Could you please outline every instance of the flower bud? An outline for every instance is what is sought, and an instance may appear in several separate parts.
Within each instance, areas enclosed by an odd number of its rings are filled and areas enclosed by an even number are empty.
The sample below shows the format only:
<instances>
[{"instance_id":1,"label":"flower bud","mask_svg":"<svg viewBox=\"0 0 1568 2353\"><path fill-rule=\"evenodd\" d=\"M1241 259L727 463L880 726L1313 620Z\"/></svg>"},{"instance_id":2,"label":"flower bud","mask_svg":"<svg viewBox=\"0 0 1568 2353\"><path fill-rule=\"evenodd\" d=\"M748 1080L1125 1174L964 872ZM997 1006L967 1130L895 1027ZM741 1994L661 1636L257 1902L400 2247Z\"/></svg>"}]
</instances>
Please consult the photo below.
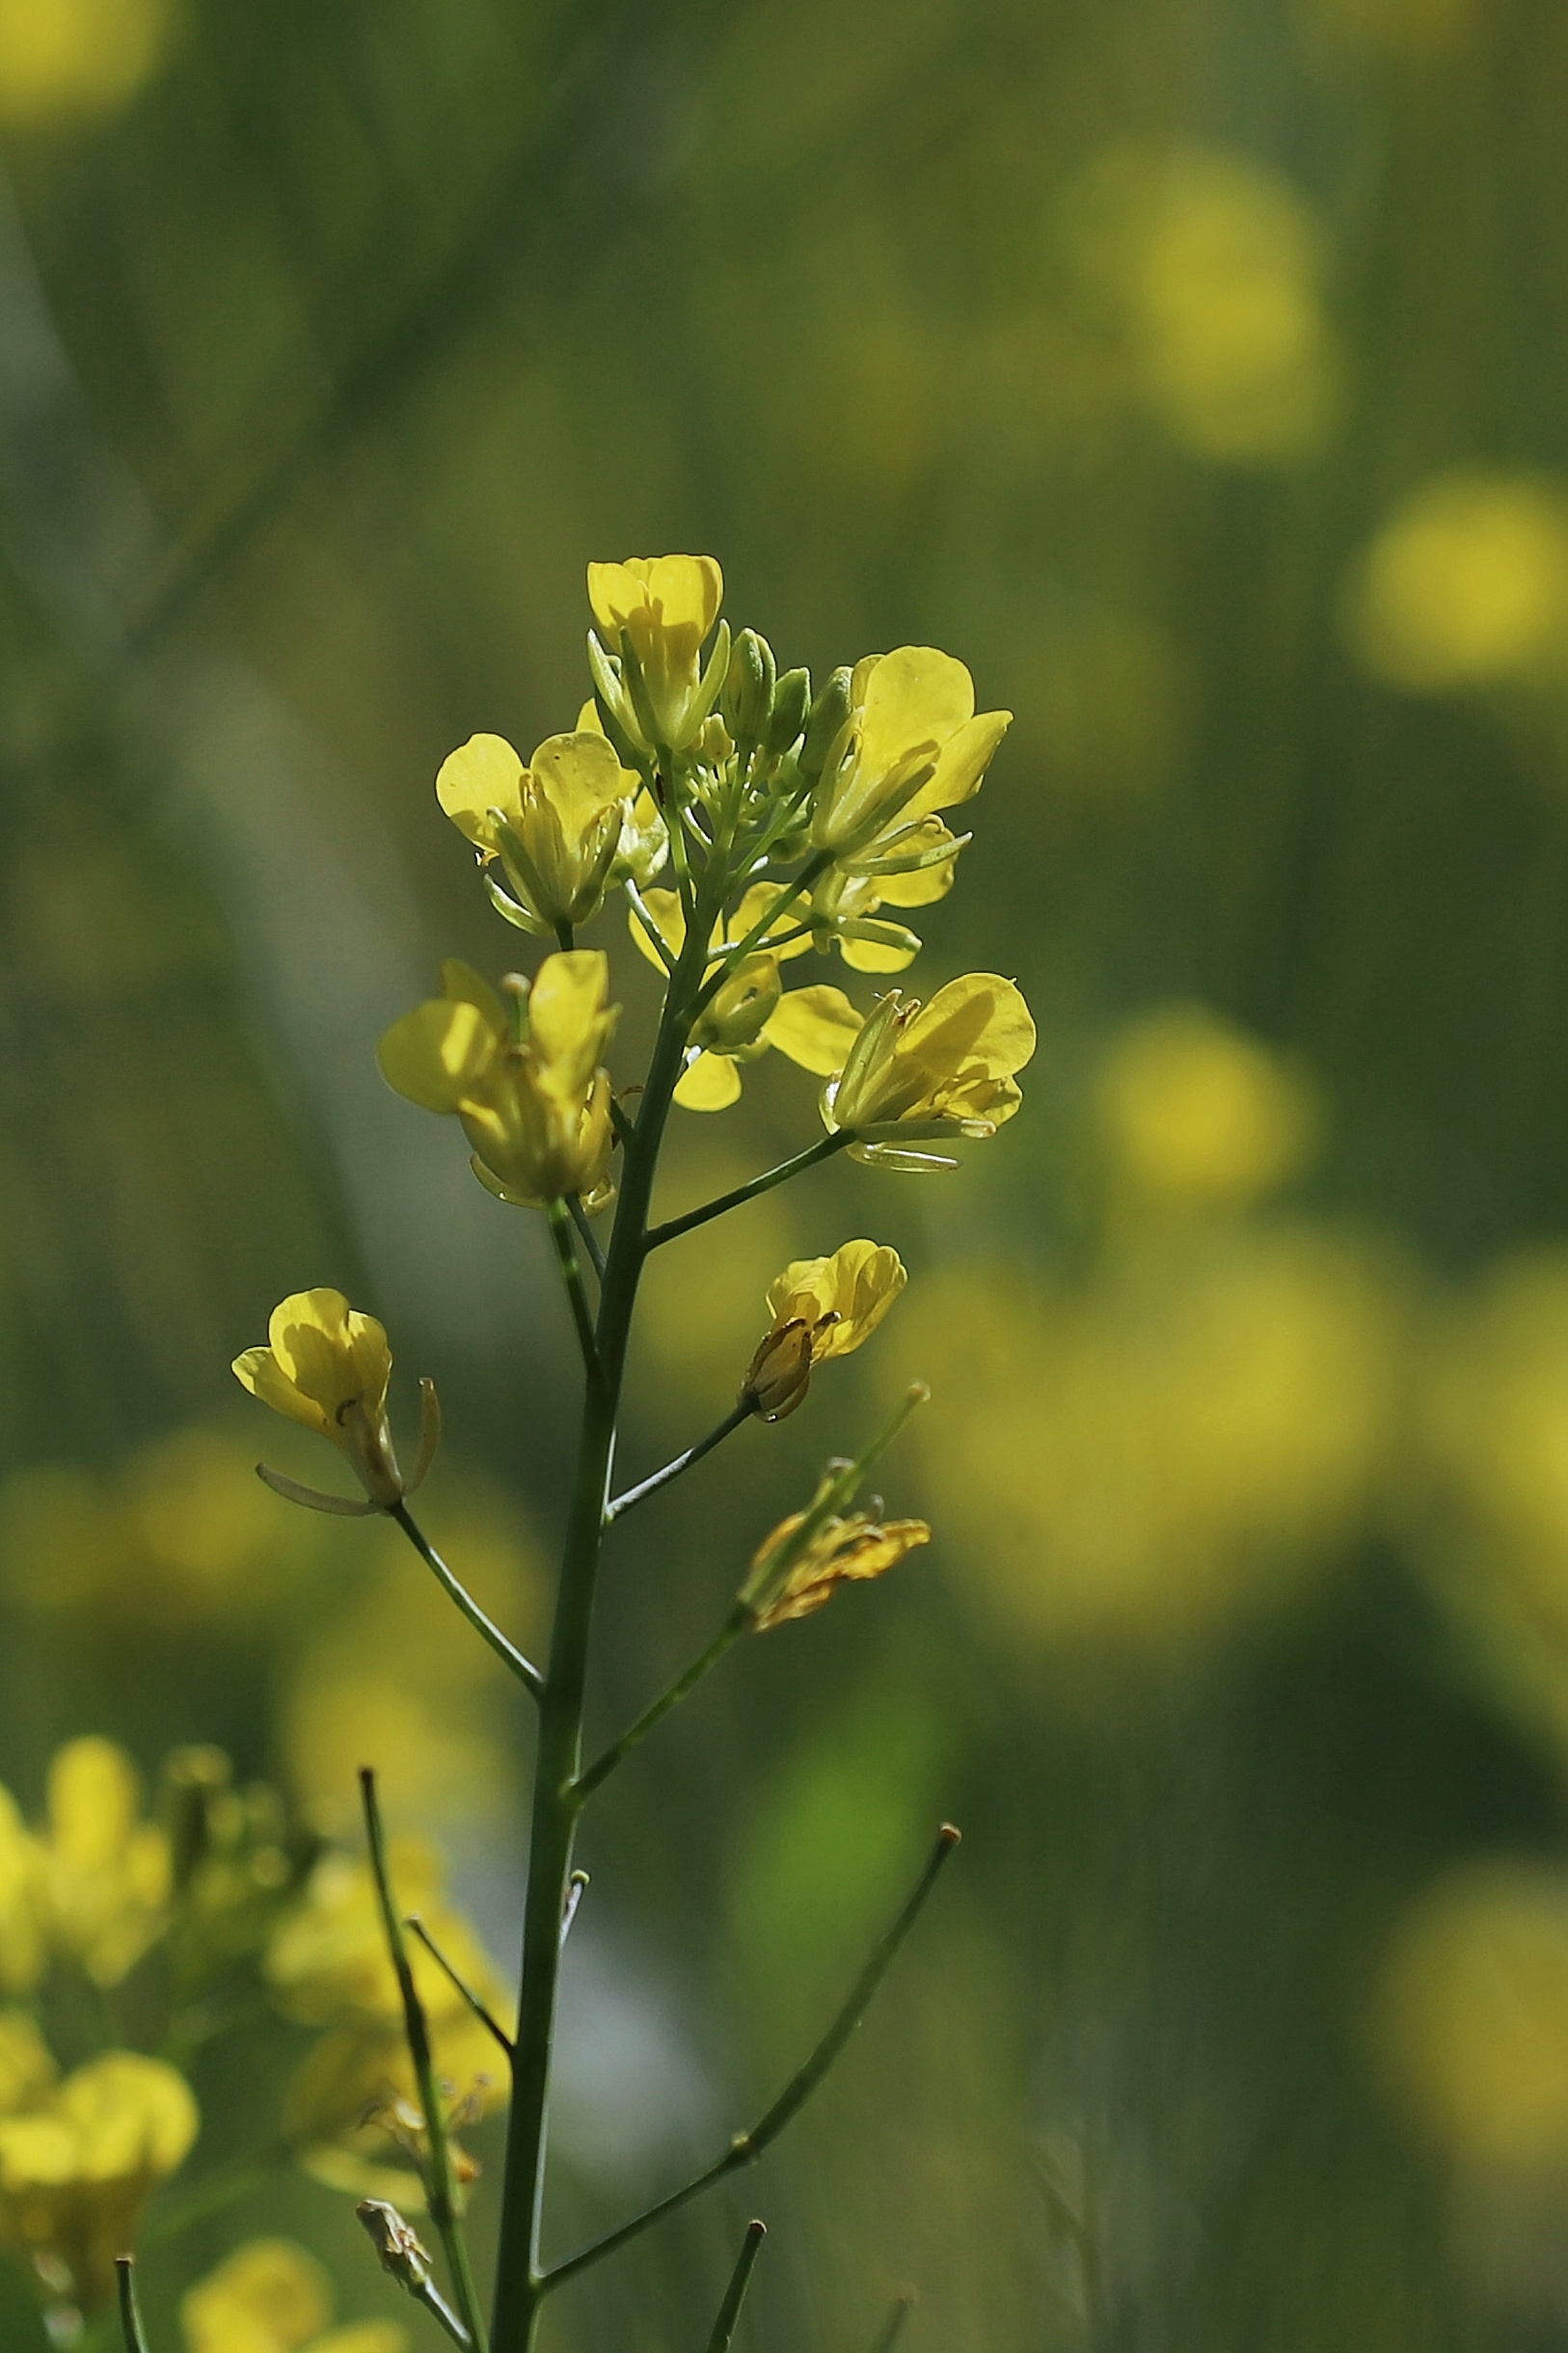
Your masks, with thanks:
<instances>
[{"instance_id":1,"label":"flower bud","mask_svg":"<svg viewBox=\"0 0 1568 2353\"><path fill-rule=\"evenodd\" d=\"M761 1342L747 1369L740 1393L756 1418L772 1423L788 1417L804 1399L809 1387L813 1357L814 1326L802 1316L773 1327Z\"/></svg>"},{"instance_id":2,"label":"flower bud","mask_svg":"<svg viewBox=\"0 0 1568 2353\"><path fill-rule=\"evenodd\" d=\"M759 743L770 718L776 672L774 659L766 639L753 630L744 629L734 639L718 707L728 733L738 746Z\"/></svg>"},{"instance_id":3,"label":"flower bud","mask_svg":"<svg viewBox=\"0 0 1568 2353\"><path fill-rule=\"evenodd\" d=\"M766 748L771 755L780 755L790 748L805 725L810 706L810 673L804 667L786 672L778 679L773 692L772 707L766 737Z\"/></svg>"},{"instance_id":4,"label":"flower bud","mask_svg":"<svg viewBox=\"0 0 1568 2353\"><path fill-rule=\"evenodd\" d=\"M394 2205L382 2200L364 2199L356 2206L356 2215L369 2237L382 2268L411 2294L420 2294L432 2281L432 2260L414 2231Z\"/></svg>"},{"instance_id":5,"label":"flower bud","mask_svg":"<svg viewBox=\"0 0 1568 2353\"><path fill-rule=\"evenodd\" d=\"M850 719L852 673L846 666L833 672L819 692L813 704L798 759L800 774L813 784L821 777L830 749Z\"/></svg>"}]
</instances>

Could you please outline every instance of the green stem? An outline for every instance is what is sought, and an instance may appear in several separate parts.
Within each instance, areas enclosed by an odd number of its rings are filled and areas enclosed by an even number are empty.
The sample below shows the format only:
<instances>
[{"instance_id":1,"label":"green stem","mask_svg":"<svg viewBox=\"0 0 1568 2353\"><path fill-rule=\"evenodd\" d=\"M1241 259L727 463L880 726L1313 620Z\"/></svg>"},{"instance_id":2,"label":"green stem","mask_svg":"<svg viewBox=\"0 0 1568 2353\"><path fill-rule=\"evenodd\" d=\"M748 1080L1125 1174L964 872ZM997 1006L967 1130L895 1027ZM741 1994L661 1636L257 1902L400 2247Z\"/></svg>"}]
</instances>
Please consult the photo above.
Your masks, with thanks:
<instances>
[{"instance_id":1,"label":"green stem","mask_svg":"<svg viewBox=\"0 0 1568 2353\"><path fill-rule=\"evenodd\" d=\"M144 2330L135 2282L135 2258L128 2254L115 2258L122 2329L126 2353L149 2353Z\"/></svg>"},{"instance_id":2,"label":"green stem","mask_svg":"<svg viewBox=\"0 0 1568 2353\"><path fill-rule=\"evenodd\" d=\"M551 1201L548 1209L549 1226L571 1308L584 1366L591 1386L603 1383L592 1315L577 1254L570 1215L564 1199Z\"/></svg>"},{"instance_id":3,"label":"green stem","mask_svg":"<svg viewBox=\"0 0 1568 2353\"><path fill-rule=\"evenodd\" d=\"M596 1280L602 1285L605 1272L605 1258L589 1219L582 1207L580 1195L568 1196L567 1205L577 1231L595 1272Z\"/></svg>"},{"instance_id":4,"label":"green stem","mask_svg":"<svg viewBox=\"0 0 1568 2353\"><path fill-rule=\"evenodd\" d=\"M579 1803L584 1802L619 1765L690 1691L721 1659L751 1624L751 1611L738 1603L707 1647L611 1745L576 1781Z\"/></svg>"},{"instance_id":5,"label":"green stem","mask_svg":"<svg viewBox=\"0 0 1568 2353\"><path fill-rule=\"evenodd\" d=\"M748 2225L729 2285L708 2342L707 2353L728 2353L766 2232L766 2226L759 2220L753 2220Z\"/></svg>"},{"instance_id":6,"label":"green stem","mask_svg":"<svg viewBox=\"0 0 1568 2353\"><path fill-rule=\"evenodd\" d=\"M810 857L794 882L782 885L777 896L762 917L729 952L715 973L707 979L695 1002L693 1014L700 1014L713 1000L727 976L764 938L771 925L803 894L808 892L820 877L832 863L831 852L820 850Z\"/></svg>"},{"instance_id":7,"label":"green stem","mask_svg":"<svg viewBox=\"0 0 1568 2353\"><path fill-rule=\"evenodd\" d=\"M494 2315L495 2353L530 2353L545 2289L539 2263L550 2081L562 1939L574 1857L584 1693L598 1564L606 1527L619 1398L645 1247L647 1213L663 1132L684 1058L690 992L700 972L706 910L698 906L672 975L635 1125L627 1143L618 1207L607 1256L592 1370L586 1384L576 1471L540 1712L523 1942L522 1988L514 2057Z\"/></svg>"},{"instance_id":8,"label":"green stem","mask_svg":"<svg viewBox=\"0 0 1568 2353\"><path fill-rule=\"evenodd\" d=\"M697 1443L633 1488L627 1490L607 1506L607 1521L612 1524L629 1510L671 1482L716 1447L755 1413L754 1393L748 1389L721 1422Z\"/></svg>"},{"instance_id":9,"label":"green stem","mask_svg":"<svg viewBox=\"0 0 1568 2353\"><path fill-rule=\"evenodd\" d=\"M727 2150L707 2169L607 2235L551 2268L539 2285L546 2294L615 2252L657 2222L673 2213L732 2173L757 2160L818 2088L864 2015L898 1952L912 1928L960 1833L950 1825L943 1825L918 1883L894 1922L874 1949L838 2014L813 2052L754 2127L734 2137Z\"/></svg>"},{"instance_id":10,"label":"green stem","mask_svg":"<svg viewBox=\"0 0 1568 2353\"><path fill-rule=\"evenodd\" d=\"M554 926L559 949L565 953L572 953L575 949L575 934L574 928L569 922L559 921Z\"/></svg>"},{"instance_id":11,"label":"green stem","mask_svg":"<svg viewBox=\"0 0 1568 2353\"><path fill-rule=\"evenodd\" d=\"M733 1208L758 1197L830 1157L853 1141L852 1133L840 1130L826 1136L798 1154L694 1210L651 1230L646 1238L646 1250L657 1249Z\"/></svg>"},{"instance_id":12,"label":"green stem","mask_svg":"<svg viewBox=\"0 0 1568 2353\"><path fill-rule=\"evenodd\" d=\"M872 2348L872 2353L891 2353L899 2339L913 2308L913 2296L906 2293L897 2297L886 2322L879 2333Z\"/></svg>"},{"instance_id":13,"label":"green stem","mask_svg":"<svg viewBox=\"0 0 1568 2353\"><path fill-rule=\"evenodd\" d=\"M424 2011L416 1987L392 1885L373 1770L363 1768L360 1776L367 1843L386 1939L401 1995L406 2038L416 2078L428 2144L427 2204L430 2219L443 2244L455 2306L474 2353L488 2353L488 2342L459 2214L448 2143Z\"/></svg>"},{"instance_id":14,"label":"green stem","mask_svg":"<svg viewBox=\"0 0 1568 2353\"><path fill-rule=\"evenodd\" d=\"M418 1915L408 1915L404 1924L435 1961L460 1996L510 2058L513 2047L512 2041L487 2007L460 1974L433 1939Z\"/></svg>"},{"instance_id":15,"label":"green stem","mask_svg":"<svg viewBox=\"0 0 1568 2353\"><path fill-rule=\"evenodd\" d=\"M676 960L660 931L637 887L631 879L627 879L623 884L624 891L649 945L664 967L667 974L674 974Z\"/></svg>"},{"instance_id":16,"label":"green stem","mask_svg":"<svg viewBox=\"0 0 1568 2353\"><path fill-rule=\"evenodd\" d=\"M537 1700L542 1691L544 1680L540 1672L487 1616L426 1539L404 1503L400 1501L390 1507L388 1515L398 1525L464 1617Z\"/></svg>"}]
</instances>

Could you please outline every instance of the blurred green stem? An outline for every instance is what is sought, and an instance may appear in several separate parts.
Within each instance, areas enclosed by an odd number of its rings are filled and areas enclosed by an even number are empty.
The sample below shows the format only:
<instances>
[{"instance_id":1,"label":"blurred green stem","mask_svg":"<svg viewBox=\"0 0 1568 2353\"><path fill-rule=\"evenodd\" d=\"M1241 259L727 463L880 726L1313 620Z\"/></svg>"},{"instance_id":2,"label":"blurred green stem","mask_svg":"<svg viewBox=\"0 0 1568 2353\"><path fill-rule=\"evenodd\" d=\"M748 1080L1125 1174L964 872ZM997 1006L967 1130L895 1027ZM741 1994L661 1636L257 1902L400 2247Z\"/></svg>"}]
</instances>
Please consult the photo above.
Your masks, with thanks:
<instances>
[{"instance_id":1,"label":"blurred green stem","mask_svg":"<svg viewBox=\"0 0 1568 2353\"><path fill-rule=\"evenodd\" d=\"M701 1440L648 1477L613 1500L607 1507L607 1521L613 1524L635 1505L673 1481L715 1448L755 1413L755 1395L748 1388L728 1416Z\"/></svg>"},{"instance_id":2,"label":"blurred green stem","mask_svg":"<svg viewBox=\"0 0 1568 2353\"><path fill-rule=\"evenodd\" d=\"M584 1802L635 1746L670 1713L723 1657L751 1622L751 1611L738 1602L709 1645L608 1748L579 1778L575 1786L580 1803Z\"/></svg>"},{"instance_id":3,"label":"blurred green stem","mask_svg":"<svg viewBox=\"0 0 1568 2353\"><path fill-rule=\"evenodd\" d=\"M870 2353L891 2353L899 2339L913 2308L913 2297L908 2294L901 2294L896 2300L885 2323L879 2332Z\"/></svg>"},{"instance_id":4,"label":"blurred green stem","mask_svg":"<svg viewBox=\"0 0 1568 2353\"><path fill-rule=\"evenodd\" d=\"M363 1769L360 1775L367 1842L385 1934L402 2000L406 2039L419 2090L429 2151L426 2185L428 2212L446 2255L453 2298L470 2345L478 2353L488 2353L488 2341L460 2219L441 2093L434 2067L426 2019L414 1979L391 1880L373 1771Z\"/></svg>"},{"instance_id":5,"label":"blurred green stem","mask_svg":"<svg viewBox=\"0 0 1568 2353\"><path fill-rule=\"evenodd\" d=\"M766 2226L758 2219L748 2224L728 2287L708 2342L707 2353L728 2353L766 2232Z\"/></svg>"},{"instance_id":6,"label":"blurred green stem","mask_svg":"<svg viewBox=\"0 0 1568 2353\"><path fill-rule=\"evenodd\" d=\"M125 2353L149 2353L141 2316L135 2280L135 2258L128 2254L116 2257L116 2267L120 2313Z\"/></svg>"}]
</instances>

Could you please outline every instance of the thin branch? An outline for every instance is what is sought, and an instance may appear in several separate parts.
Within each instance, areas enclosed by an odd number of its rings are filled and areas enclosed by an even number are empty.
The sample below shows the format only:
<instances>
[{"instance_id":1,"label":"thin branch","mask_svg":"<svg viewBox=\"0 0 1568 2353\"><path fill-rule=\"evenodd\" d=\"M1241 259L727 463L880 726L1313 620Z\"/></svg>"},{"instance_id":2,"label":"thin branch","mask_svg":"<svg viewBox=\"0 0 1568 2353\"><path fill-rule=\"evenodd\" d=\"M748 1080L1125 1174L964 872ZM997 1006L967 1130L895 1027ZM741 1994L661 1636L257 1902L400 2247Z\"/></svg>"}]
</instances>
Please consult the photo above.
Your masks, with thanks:
<instances>
[{"instance_id":1,"label":"thin branch","mask_svg":"<svg viewBox=\"0 0 1568 2353\"><path fill-rule=\"evenodd\" d=\"M728 973L739 965L759 944L774 922L786 913L798 899L809 893L814 884L832 863L831 852L822 850L813 853L793 882L784 883L763 915L729 952L725 960L705 982L695 1001L692 1013L701 1014L713 1000Z\"/></svg>"},{"instance_id":2,"label":"thin branch","mask_svg":"<svg viewBox=\"0 0 1568 2353\"><path fill-rule=\"evenodd\" d=\"M568 1196L567 1205L580 1238L594 1268L596 1279L602 1286L605 1273L605 1257L579 1195Z\"/></svg>"},{"instance_id":3,"label":"thin branch","mask_svg":"<svg viewBox=\"0 0 1568 2353\"><path fill-rule=\"evenodd\" d=\"M673 975L676 960L661 933L651 912L647 907L635 883L628 877L622 884L639 927L667 974Z\"/></svg>"},{"instance_id":4,"label":"thin branch","mask_svg":"<svg viewBox=\"0 0 1568 2353\"><path fill-rule=\"evenodd\" d=\"M726 2292L708 2342L707 2353L729 2353L735 2333L766 2231L766 2226L759 2220L752 2220L748 2225Z\"/></svg>"},{"instance_id":5,"label":"thin branch","mask_svg":"<svg viewBox=\"0 0 1568 2353\"><path fill-rule=\"evenodd\" d=\"M737 1604L708 1646L610 1746L577 1780L574 1793L579 1801L584 1803L617 1767L690 1691L719 1661L751 1623L751 1613L744 1606Z\"/></svg>"},{"instance_id":6,"label":"thin branch","mask_svg":"<svg viewBox=\"0 0 1568 2353\"><path fill-rule=\"evenodd\" d=\"M585 1372L595 1387L602 1383L602 1373L592 1316L575 1247L570 1216L564 1200L551 1201L548 1210L549 1227L572 1312Z\"/></svg>"},{"instance_id":7,"label":"thin branch","mask_svg":"<svg viewBox=\"0 0 1568 2353\"><path fill-rule=\"evenodd\" d=\"M405 1916L404 1926L417 1937L440 1967L462 1998L508 2056L513 2052L513 2042L480 1998L466 1982L430 1935L421 1919L417 1915Z\"/></svg>"},{"instance_id":8,"label":"thin branch","mask_svg":"<svg viewBox=\"0 0 1568 2353\"><path fill-rule=\"evenodd\" d=\"M813 2052L756 2125L736 2137L722 2156L697 2176L617 2229L543 2273L540 2292L550 2292L610 2255L731 2174L758 2159L820 2085L867 2010L890 1965L915 1923L960 1834L952 1825L943 1825L918 1883L894 1922L874 1949L844 2004Z\"/></svg>"},{"instance_id":9,"label":"thin branch","mask_svg":"<svg viewBox=\"0 0 1568 2353\"><path fill-rule=\"evenodd\" d=\"M907 2290L897 2298L886 2322L878 2335L870 2353L892 2353L913 2308L915 2298Z\"/></svg>"},{"instance_id":10,"label":"thin branch","mask_svg":"<svg viewBox=\"0 0 1568 2353\"><path fill-rule=\"evenodd\" d=\"M391 1883L374 1772L362 1768L360 1777L367 1842L387 1943L402 2000L406 2039L419 2090L429 2151L427 2198L429 2216L442 2241L459 2316L474 2353L488 2353L488 2340L460 2221L445 2117L434 2068L426 2017L417 1988Z\"/></svg>"},{"instance_id":11,"label":"thin branch","mask_svg":"<svg viewBox=\"0 0 1568 2353\"><path fill-rule=\"evenodd\" d=\"M777 1186L834 1155L853 1141L852 1134L842 1129L825 1137L800 1153L692 1211L650 1230L644 1240L644 1251L652 1251Z\"/></svg>"},{"instance_id":12,"label":"thin branch","mask_svg":"<svg viewBox=\"0 0 1568 2353\"><path fill-rule=\"evenodd\" d=\"M461 1613L537 1700L543 1690L543 1678L540 1672L485 1613L431 1546L403 1501L390 1507L389 1516L399 1526Z\"/></svg>"},{"instance_id":13,"label":"thin branch","mask_svg":"<svg viewBox=\"0 0 1568 2353\"><path fill-rule=\"evenodd\" d=\"M141 2315L135 2281L135 2258L127 2254L115 2258L120 2312L125 2353L149 2353Z\"/></svg>"},{"instance_id":14,"label":"thin branch","mask_svg":"<svg viewBox=\"0 0 1568 2353\"><path fill-rule=\"evenodd\" d=\"M612 1524L633 1507L666 1486L716 1447L754 1414L755 1397L748 1390L722 1421L702 1439L651 1475L609 1502L606 1510L606 1525Z\"/></svg>"},{"instance_id":15,"label":"thin branch","mask_svg":"<svg viewBox=\"0 0 1568 2353\"><path fill-rule=\"evenodd\" d=\"M562 1913L559 1939L560 1947L564 1947L578 1913L583 1896L590 1882L590 1876L585 1869L574 1868L570 1875Z\"/></svg>"}]
</instances>

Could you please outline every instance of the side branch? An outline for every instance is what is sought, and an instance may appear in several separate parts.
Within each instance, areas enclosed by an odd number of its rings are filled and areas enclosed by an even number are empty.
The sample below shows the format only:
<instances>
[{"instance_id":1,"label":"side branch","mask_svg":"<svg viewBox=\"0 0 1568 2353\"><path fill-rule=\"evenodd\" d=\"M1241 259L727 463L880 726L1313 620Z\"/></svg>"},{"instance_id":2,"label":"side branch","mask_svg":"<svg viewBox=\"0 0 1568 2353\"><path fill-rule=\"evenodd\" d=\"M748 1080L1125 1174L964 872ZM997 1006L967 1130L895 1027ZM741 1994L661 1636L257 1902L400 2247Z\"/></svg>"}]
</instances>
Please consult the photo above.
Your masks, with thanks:
<instances>
[{"instance_id":1,"label":"side branch","mask_svg":"<svg viewBox=\"0 0 1568 2353\"><path fill-rule=\"evenodd\" d=\"M569 1210L564 1200L554 1200L548 1206L548 1223L569 1301L586 1375L593 1385L602 1385L603 1376L593 1320L578 1258Z\"/></svg>"},{"instance_id":2,"label":"side branch","mask_svg":"<svg viewBox=\"0 0 1568 2353\"><path fill-rule=\"evenodd\" d=\"M512 2040L480 1998L464 1979L429 1934L421 1919L416 1915L408 1915L403 1923L429 1954L473 2013L486 2028L509 2058L514 2050Z\"/></svg>"},{"instance_id":3,"label":"side branch","mask_svg":"<svg viewBox=\"0 0 1568 2353\"><path fill-rule=\"evenodd\" d=\"M766 2231L766 2226L758 2219L748 2224L727 2290L709 2339L706 2353L729 2353Z\"/></svg>"},{"instance_id":4,"label":"side branch","mask_svg":"<svg viewBox=\"0 0 1568 2353\"><path fill-rule=\"evenodd\" d=\"M543 1690L543 1678L540 1672L484 1612L426 1539L403 1501L390 1507L389 1516L398 1525L464 1617L537 1700Z\"/></svg>"},{"instance_id":5,"label":"side branch","mask_svg":"<svg viewBox=\"0 0 1568 2353\"><path fill-rule=\"evenodd\" d=\"M692 1211L648 1231L643 1246L646 1252L656 1249L770 1190L834 1155L853 1141L853 1134L841 1130L826 1136L800 1153Z\"/></svg>"},{"instance_id":6,"label":"side branch","mask_svg":"<svg viewBox=\"0 0 1568 2353\"><path fill-rule=\"evenodd\" d=\"M363 1768L360 1776L367 1843L386 1939L401 1995L407 2042L419 2090L429 2149L427 2204L430 2219L442 2242L458 2314L473 2353L488 2353L488 2340L458 2211L450 2154L424 2012L416 1987L390 1878L385 1840L373 1771Z\"/></svg>"},{"instance_id":7,"label":"side branch","mask_svg":"<svg viewBox=\"0 0 1568 2353\"><path fill-rule=\"evenodd\" d=\"M943 1825L919 1880L900 1913L874 1949L844 2004L808 2059L754 2127L735 2137L725 2153L696 2177L608 2234L546 2271L541 2281L541 2293L551 2291L610 2255L734 2172L757 2160L818 2088L865 2014L890 1965L913 1927L960 1834L952 1825Z\"/></svg>"},{"instance_id":8,"label":"side branch","mask_svg":"<svg viewBox=\"0 0 1568 2353\"><path fill-rule=\"evenodd\" d=\"M613 1524L626 1512L671 1482L716 1447L751 1417L755 1409L755 1395L747 1389L726 1418L701 1440L648 1477L610 1501L606 1507L606 1524Z\"/></svg>"},{"instance_id":9,"label":"side branch","mask_svg":"<svg viewBox=\"0 0 1568 2353\"><path fill-rule=\"evenodd\" d=\"M141 2315L135 2279L135 2258L127 2254L115 2258L120 2314L125 2353L149 2353Z\"/></svg>"},{"instance_id":10,"label":"side branch","mask_svg":"<svg viewBox=\"0 0 1568 2353\"><path fill-rule=\"evenodd\" d=\"M752 1622L751 1610L738 1602L709 1645L610 1746L576 1781L573 1794L577 1802L583 1803L619 1765L690 1691L719 1661Z\"/></svg>"}]
</instances>

